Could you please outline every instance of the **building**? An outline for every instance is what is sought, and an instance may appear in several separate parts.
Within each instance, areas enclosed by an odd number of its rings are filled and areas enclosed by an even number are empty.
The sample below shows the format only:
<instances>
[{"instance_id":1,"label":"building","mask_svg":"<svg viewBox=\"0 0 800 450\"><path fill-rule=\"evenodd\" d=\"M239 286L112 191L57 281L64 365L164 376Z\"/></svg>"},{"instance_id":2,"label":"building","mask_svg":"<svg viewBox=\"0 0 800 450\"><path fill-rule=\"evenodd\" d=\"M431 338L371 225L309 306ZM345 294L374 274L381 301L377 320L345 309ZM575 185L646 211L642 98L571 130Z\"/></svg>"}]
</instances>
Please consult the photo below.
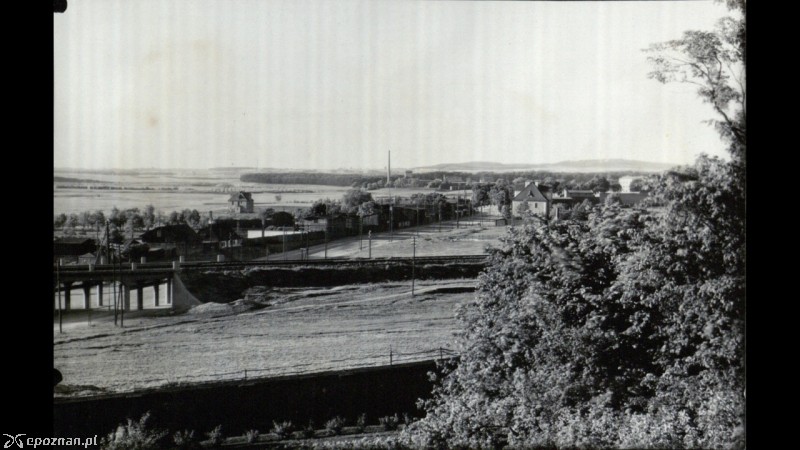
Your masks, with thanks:
<instances>
[{"instance_id":1,"label":"building","mask_svg":"<svg viewBox=\"0 0 800 450\"><path fill-rule=\"evenodd\" d=\"M58 237L54 239L53 251L54 261L60 260L65 264L75 264L79 262L80 257L96 251L96 245L94 239L79 237Z\"/></svg>"},{"instance_id":2,"label":"building","mask_svg":"<svg viewBox=\"0 0 800 450\"><path fill-rule=\"evenodd\" d=\"M619 183L621 187L621 193L628 193L632 192L631 189L631 184L635 181L644 179L644 177L638 176L624 176L619 178Z\"/></svg>"},{"instance_id":3,"label":"building","mask_svg":"<svg viewBox=\"0 0 800 450\"><path fill-rule=\"evenodd\" d=\"M544 217L549 217L550 211L550 205L552 201L552 192L549 186L535 182L530 183L515 196L512 201L512 210L516 211L520 203L527 202L529 212L540 215Z\"/></svg>"},{"instance_id":4,"label":"building","mask_svg":"<svg viewBox=\"0 0 800 450\"><path fill-rule=\"evenodd\" d=\"M648 193L644 192L622 192L620 193L601 193L599 199L600 201L605 202L609 196L614 196L619 199L620 205L624 207L630 207L634 206L638 204L643 200L648 197Z\"/></svg>"},{"instance_id":5,"label":"building","mask_svg":"<svg viewBox=\"0 0 800 450\"><path fill-rule=\"evenodd\" d=\"M251 193L243 191L239 191L239 192L232 194L229 199L229 211L232 213L254 213L254 204Z\"/></svg>"},{"instance_id":6,"label":"building","mask_svg":"<svg viewBox=\"0 0 800 450\"><path fill-rule=\"evenodd\" d=\"M200 239L195 231L187 224L179 224L175 225L166 225L156 227L147 231L140 236L141 241L148 244L165 244L184 243L188 244L200 242Z\"/></svg>"},{"instance_id":7,"label":"building","mask_svg":"<svg viewBox=\"0 0 800 450\"><path fill-rule=\"evenodd\" d=\"M247 231L242 231L239 221L225 220L211 221L204 227L199 230L197 234L203 245L203 250L216 250L224 248L241 247L247 235ZM260 222L259 218L256 222Z\"/></svg>"}]
</instances>

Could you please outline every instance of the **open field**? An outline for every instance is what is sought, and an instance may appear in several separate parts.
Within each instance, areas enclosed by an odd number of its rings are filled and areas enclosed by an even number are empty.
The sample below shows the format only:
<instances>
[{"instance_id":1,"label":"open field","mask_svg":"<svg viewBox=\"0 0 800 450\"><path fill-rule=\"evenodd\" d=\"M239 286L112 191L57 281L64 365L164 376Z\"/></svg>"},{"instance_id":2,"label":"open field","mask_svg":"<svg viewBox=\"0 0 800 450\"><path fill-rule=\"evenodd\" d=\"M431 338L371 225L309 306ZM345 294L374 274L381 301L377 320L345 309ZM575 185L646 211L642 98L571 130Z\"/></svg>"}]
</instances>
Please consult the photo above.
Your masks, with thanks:
<instances>
[{"instance_id":1,"label":"open field","mask_svg":"<svg viewBox=\"0 0 800 450\"><path fill-rule=\"evenodd\" d=\"M495 247L499 243L498 239L506 233L506 227L492 225L489 219L485 219L482 227L478 221L463 221L457 226L456 221L445 221L441 225L435 224L398 230L393 233L387 232L377 233L372 236L372 245L371 256L375 258L388 257L411 257L414 253L414 240L416 236L416 256L478 255L486 253L487 246ZM369 248L369 241L365 235L362 239L357 236L330 242L327 249L327 257L368 257L370 253ZM311 246L308 257L312 259L323 258L326 250L323 245ZM281 255L275 255L269 259L279 259Z\"/></svg>"},{"instance_id":2,"label":"open field","mask_svg":"<svg viewBox=\"0 0 800 450\"><path fill-rule=\"evenodd\" d=\"M79 213L83 211L101 209L107 214L115 206L120 209L143 208L150 203L158 210L168 213L174 210L195 209L205 214L210 210L219 215L227 212L227 200L232 190L242 190L253 192L253 198L256 209L270 208L291 211L298 207L307 207L317 200L340 200L349 187L319 185L242 183L237 174L219 173L208 171L173 173L112 174L92 172L88 173L58 170L54 174L63 181L56 181L54 191L54 214ZM425 188L385 188L370 191L374 198L387 198L391 196L408 197L415 193L430 193L436 190ZM471 191L442 191L447 196L471 196ZM98 185L110 187L115 189L87 189L84 185ZM276 194L281 196L280 202L276 198Z\"/></svg>"},{"instance_id":3,"label":"open field","mask_svg":"<svg viewBox=\"0 0 800 450\"><path fill-rule=\"evenodd\" d=\"M390 346L394 363L437 358L441 347L450 348L457 326L454 312L457 305L473 298L474 280L417 282L415 297L410 296L410 283L391 283L348 285L325 289L274 289L258 300L239 301L232 304L207 303L196 307L183 314L171 314L166 310L145 311L126 313L125 329L114 327L110 313L94 313L92 326L88 326L83 312L75 312L73 317L67 318L63 335L54 326L54 365L65 377L55 395L89 395L105 392L122 392L180 382L192 382L243 377L246 368L249 377L281 375L389 364Z\"/></svg>"}]
</instances>

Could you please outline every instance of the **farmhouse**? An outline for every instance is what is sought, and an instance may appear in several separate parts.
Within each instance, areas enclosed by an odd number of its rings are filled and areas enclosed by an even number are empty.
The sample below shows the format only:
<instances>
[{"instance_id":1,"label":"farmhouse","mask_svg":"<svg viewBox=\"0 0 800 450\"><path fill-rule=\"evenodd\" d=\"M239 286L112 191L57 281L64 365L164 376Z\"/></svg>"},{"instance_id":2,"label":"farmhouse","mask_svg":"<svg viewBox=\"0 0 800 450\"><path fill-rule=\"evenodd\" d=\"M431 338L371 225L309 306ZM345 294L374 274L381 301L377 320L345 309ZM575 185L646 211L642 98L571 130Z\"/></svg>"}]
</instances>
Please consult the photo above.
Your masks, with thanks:
<instances>
[{"instance_id":1,"label":"farmhouse","mask_svg":"<svg viewBox=\"0 0 800 450\"><path fill-rule=\"evenodd\" d=\"M232 213L254 213L254 204L251 192L240 191L239 192L232 194L229 199L229 211Z\"/></svg>"},{"instance_id":2,"label":"farmhouse","mask_svg":"<svg viewBox=\"0 0 800 450\"><path fill-rule=\"evenodd\" d=\"M549 186L535 182L531 182L514 197L512 201L512 209L515 211L520 203L527 202L529 211L532 213L545 217L549 217L550 211L550 204L552 200L552 192Z\"/></svg>"},{"instance_id":3,"label":"farmhouse","mask_svg":"<svg viewBox=\"0 0 800 450\"><path fill-rule=\"evenodd\" d=\"M179 224L175 225L167 225L156 227L143 233L140 237L141 241L148 244L164 244L185 243L187 244L199 242L199 238L196 232L187 224ZM157 247L171 247L167 245L157 245Z\"/></svg>"},{"instance_id":4,"label":"farmhouse","mask_svg":"<svg viewBox=\"0 0 800 450\"><path fill-rule=\"evenodd\" d=\"M218 220L209 222L209 224L198 231L198 236L202 241L204 250L214 250L223 248L238 247L242 246L243 242L246 237L247 233L242 231L238 221L234 222L229 220Z\"/></svg>"},{"instance_id":5,"label":"farmhouse","mask_svg":"<svg viewBox=\"0 0 800 450\"><path fill-rule=\"evenodd\" d=\"M58 237L54 238L53 255L55 261L61 260L65 263L78 263L80 257L89 253L94 252L96 248L95 241L89 238L71 237Z\"/></svg>"}]
</instances>

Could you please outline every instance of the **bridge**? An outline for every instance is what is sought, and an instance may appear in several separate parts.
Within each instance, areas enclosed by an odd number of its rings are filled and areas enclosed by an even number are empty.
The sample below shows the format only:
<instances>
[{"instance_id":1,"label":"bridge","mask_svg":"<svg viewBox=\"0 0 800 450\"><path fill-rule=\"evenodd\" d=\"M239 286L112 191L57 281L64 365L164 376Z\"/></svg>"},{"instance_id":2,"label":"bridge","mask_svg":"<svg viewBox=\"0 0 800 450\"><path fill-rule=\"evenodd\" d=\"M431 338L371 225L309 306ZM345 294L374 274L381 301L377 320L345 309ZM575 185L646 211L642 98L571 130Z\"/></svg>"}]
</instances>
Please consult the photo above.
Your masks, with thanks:
<instances>
[{"instance_id":1,"label":"bridge","mask_svg":"<svg viewBox=\"0 0 800 450\"><path fill-rule=\"evenodd\" d=\"M129 263L122 265L100 264L62 266L54 265L54 289L64 294L63 309L72 309L71 291L76 288L81 288L83 292L83 309L90 309L92 297L96 295L98 306L104 306L104 298L111 298L107 289L120 290L122 299L121 308L131 310L132 299L137 310L144 309L144 290L152 287L155 307L162 306L160 287L165 286L165 305L173 305L175 276L182 271L237 270L261 267L287 267L300 266L323 267L328 266L333 267L345 264L357 264L361 266L381 266L389 263L410 265L415 264L468 262L479 263L486 260L487 255L463 255L457 256L401 257L375 258L338 258L303 260L245 261L213 261Z\"/></svg>"}]
</instances>

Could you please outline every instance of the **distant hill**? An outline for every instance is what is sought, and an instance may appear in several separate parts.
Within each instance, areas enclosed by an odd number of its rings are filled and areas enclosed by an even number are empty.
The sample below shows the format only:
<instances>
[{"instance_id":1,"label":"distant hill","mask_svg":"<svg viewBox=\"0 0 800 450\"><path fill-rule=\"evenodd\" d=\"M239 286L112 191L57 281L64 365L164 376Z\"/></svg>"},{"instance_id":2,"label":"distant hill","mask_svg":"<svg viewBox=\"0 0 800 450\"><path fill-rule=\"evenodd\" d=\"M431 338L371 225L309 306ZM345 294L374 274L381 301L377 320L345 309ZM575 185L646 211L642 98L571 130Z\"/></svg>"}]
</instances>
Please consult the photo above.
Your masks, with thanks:
<instances>
[{"instance_id":1,"label":"distant hill","mask_svg":"<svg viewBox=\"0 0 800 450\"><path fill-rule=\"evenodd\" d=\"M677 166L674 164L622 159L597 159L593 160L564 161L548 164L509 164L493 162L480 162L448 163L414 168L415 172L449 171L472 172L497 172L531 170L538 170L560 172L618 172L622 171L645 172L661 172Z\"/></svg>"}]
</instances>

